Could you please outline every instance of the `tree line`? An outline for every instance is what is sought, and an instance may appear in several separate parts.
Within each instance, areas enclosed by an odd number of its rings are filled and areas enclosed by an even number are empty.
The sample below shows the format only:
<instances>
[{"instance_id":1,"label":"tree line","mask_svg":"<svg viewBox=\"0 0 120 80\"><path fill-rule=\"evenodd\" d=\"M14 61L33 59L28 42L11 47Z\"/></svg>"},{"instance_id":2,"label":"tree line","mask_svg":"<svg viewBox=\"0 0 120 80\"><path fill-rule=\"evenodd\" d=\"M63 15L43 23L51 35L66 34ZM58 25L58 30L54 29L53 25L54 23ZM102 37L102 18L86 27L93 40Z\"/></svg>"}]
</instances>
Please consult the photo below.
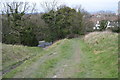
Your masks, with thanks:
<instances>
[{"instance_id":1,"label":"tree line","mask_svg":"<svg viewBox=\"0 0 120 80\"><path fill-rule=\"evenodd\" d=\"M86 33L94 31L93 28L94 25L92 21L89 20L89 13L81 8L81 7L76 8L72 8L65 5L56 6L56 3L50 4L52 5L51 9L49 6L45 5L49 10L46 9L47 11L43 13L37 13L33 12L37 9L35 9L36 3L32 4L25 2L14 2L10 3L5 3L3 4L4 10L2 10L2 42L8 44L20 44L30 46L36 46L38 45L38 41L44 40L49 42L53 42L57 40L66 38L67 37L73 37L86 34ZM106 27L106 23L105 21L100 24L102 24L102 28ZM29 12L31 13L26 13Z\"/></svg>"}]
</instances>

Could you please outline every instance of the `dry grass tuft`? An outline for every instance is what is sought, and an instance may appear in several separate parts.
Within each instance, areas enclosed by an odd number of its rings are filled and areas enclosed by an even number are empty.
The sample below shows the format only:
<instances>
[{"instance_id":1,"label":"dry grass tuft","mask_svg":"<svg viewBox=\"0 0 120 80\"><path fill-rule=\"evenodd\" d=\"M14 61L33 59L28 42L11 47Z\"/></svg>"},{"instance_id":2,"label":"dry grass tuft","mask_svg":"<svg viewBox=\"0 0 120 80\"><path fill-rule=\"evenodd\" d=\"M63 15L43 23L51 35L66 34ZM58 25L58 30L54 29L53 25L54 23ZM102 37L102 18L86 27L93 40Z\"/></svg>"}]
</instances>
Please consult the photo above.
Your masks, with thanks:
<instances>
[{"instance_id":1,"label":"dry grass tuft","mask_svg":"<svg viewBox=\"0 0 120 80\"><path fill-rule=\"evenodd\" d=\"M94 32L90 33L84 37L84 41L90 44L99 44L99 42L102 38L103 41L106 37L107 38L111 36L111 38L117 38L115 37L119 35L117 33L113 33L109 31L105 31L103 32Z\"/></svg>"}]
</instances>

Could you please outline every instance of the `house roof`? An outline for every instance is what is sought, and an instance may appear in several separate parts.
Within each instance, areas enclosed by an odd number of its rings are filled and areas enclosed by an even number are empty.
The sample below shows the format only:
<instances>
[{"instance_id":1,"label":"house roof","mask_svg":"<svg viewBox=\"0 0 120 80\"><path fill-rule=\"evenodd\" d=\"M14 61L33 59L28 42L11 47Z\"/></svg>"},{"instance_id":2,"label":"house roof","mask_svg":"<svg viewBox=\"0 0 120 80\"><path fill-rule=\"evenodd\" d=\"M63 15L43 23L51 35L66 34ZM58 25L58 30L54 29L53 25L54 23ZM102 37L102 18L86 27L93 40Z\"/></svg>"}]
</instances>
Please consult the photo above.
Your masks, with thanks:
<instances>
[{"instance_id":1,"label":"house roof","mask_svg":"<svg viewBox=\"0 0 120 80\"><path fill-rule=\"evenodd\" d=\"M112 14L106 13L107 14L102 13L104 14L99 13L91 15L90 20L94 22L96 25L97 21L105 20L114 21L118 20L118 15L111 13Z\"/></svg>"}]
</instances>

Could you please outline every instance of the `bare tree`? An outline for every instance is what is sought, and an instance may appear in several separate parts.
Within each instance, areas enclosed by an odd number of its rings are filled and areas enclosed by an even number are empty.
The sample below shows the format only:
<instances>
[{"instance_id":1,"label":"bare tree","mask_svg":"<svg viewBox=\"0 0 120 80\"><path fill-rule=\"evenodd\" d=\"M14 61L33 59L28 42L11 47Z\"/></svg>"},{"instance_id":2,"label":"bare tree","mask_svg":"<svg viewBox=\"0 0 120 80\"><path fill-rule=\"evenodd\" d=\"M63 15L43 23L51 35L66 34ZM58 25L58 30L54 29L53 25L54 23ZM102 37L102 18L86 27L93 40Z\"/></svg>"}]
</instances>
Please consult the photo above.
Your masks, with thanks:
<instances>
[{"instance_id":1,"label":"bare tree","mask_svg":"<svg viewBox=\"0 0 120 80\"><path fill-rule=\"evenodd\" d=\"M55 0L51 1L53 2L46 2L40 3L41 7L43 8L44 12L49 12L51 10L56 10L58 6L58 2Z\"/></svg>"},{"instance_id":2,"label":"bare tree","mask_svg":"<svg viewBox=\"0 0 120 80\"><path fill-rule=\"evenodd\" d=\"M26 12L32 13L35 9L36 3L29 4L31 3L28 2L8 2L1 4L3 5L3 9L2 12L5 13L28 13Z\"/></svg>"}]
</instances>

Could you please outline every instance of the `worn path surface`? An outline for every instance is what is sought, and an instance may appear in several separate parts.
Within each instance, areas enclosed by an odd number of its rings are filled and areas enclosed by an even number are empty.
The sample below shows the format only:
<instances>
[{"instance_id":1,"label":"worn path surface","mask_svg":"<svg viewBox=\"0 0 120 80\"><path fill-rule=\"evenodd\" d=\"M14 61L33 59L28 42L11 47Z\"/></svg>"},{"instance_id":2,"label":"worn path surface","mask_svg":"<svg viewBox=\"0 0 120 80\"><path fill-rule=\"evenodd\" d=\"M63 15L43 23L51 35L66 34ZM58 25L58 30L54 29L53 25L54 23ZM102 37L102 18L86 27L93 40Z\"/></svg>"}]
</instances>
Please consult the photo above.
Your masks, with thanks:
<instances>
[{"instance_id":1,"label":"worn path surface","mask_svg":"<svg viewBox=\"0 0 120 80\"><path fill-rule=\"evenodd\" d=\"M78 64L80 63L80 52L81 54L80 48L80 44L78 40L74 40L76 41L71 41L72 45L71 46L72 48L71 53L72 53L70 58L68 59L64 59L63 61L59 62L57 66L53 69L52 73L49 73L47 77L50 78L48 77L57 78L64 78L73 77L71 76L75 74L75 73L80 71Z\"/></svg>"}]
</instances>

